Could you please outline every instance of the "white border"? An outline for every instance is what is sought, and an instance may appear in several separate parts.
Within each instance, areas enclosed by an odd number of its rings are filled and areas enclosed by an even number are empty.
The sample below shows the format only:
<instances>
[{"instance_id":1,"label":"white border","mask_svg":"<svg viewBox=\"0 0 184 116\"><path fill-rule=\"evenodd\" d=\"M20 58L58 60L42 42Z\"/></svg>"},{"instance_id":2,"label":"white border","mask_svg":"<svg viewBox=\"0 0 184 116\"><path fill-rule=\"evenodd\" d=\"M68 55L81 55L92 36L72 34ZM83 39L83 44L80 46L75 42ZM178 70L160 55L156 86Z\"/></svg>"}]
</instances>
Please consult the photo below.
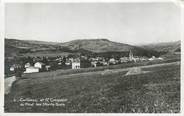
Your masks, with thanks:
<instances>
[{"instance_id":1,"label":"white border","mask_svg":"<svg viewBox=\"0 0 184 116\"><path fill-rule=\"evenodd\" d=\"M72 116L79 115L90 115L88 116L95 115L102 115L100 116L109 115L114 116L119 115L123 115L127 116L132 115L143 115L141 116L153 115L162 116L160 115L169 116L173 115L178 116L184 116L184 95L183 97L184 90L183 86L184 82L183 75L183 69L184 59L183 61L184 55L184 43L183 45L184 39L184 0L183 1L179 0L0 0L0 54L0 65L1 63L0 72L0 78L1 76L0 85L0 116L5 116L9 115L16 116L22 116L43 115L52 116L68 115ZM181 8L181 58L181 98L180 96L181 102L181 113L174 114L164 113L149 114L147 113L107 113L4 113L4 71L4 32L5 34L4 25L4 4L7 3L67 3L73 2L71 3L78 3L85 2L89 3L98 2L96 3L103 2L115 2L122 3L130 2L128 3L143 2L149 3L158 2L172 2L176 5Z\"/></svg>"},{"instance_id":2,"label":"white border","mask_svg":"<svg viewBox=\"0 0 184 116\"><path fill-rule=\"evenodd\" d=\"M42 2L43 3L44 2L49 3L53 3L53 2L57 3L70 2L75 2L73 3L80 2L133 2L131 3L140 2L168 2L175 1L173 2L177 1L181 1L179 0L2 0L3 2L8 3L17 2L15 3L20 2L28 2L26 3L31 2L40 2L38 3Z\"/></svg>"},{"instance_id":3,"label":"white border","mask_svg":"<svg viewBox=\"0 0 184 116\"><path fill-rule=\"evenodd\" d=\"M3 107L4 105L4 5L0 0L0 20L1 18L0 23L0 64L2 64L0 67L0 79L1 77L0 82L0 116L4 109Z\"/></svg>"}]
</instances>

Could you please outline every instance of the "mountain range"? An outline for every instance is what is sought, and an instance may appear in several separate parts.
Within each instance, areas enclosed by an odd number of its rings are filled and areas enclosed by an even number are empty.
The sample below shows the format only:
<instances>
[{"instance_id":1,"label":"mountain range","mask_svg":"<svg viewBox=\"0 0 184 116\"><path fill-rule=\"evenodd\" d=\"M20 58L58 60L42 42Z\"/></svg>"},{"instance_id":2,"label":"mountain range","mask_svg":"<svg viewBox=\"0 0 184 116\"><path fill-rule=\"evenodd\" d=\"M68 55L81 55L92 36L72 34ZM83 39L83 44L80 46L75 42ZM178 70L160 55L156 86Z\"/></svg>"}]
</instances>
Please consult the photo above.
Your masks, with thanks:
<instances>
[{"instance_id":1,"label":"mountain range","mask_svg":"<svg viewBox=\"0 0 184 116\"><path fill-rule=\"evenodd\" d=\"M38 41L26 40L9 39L5 39L5 56L18 56L23 54L40 53L48 53L46 54L53 53L62 53L62 52L75 53L79 52L80 53L87 53L106 54L110 54L117 53L115 54L123 53L127 53L131 50L136 55L149 56L156 55L156 56L163 52L174 51L180 49L180 41L167 43L168 44L163 44L163 43L147 45L139 46L135 46L127 44L115 42L111 41L107 39L83 39L75 40L63 43L51 42Z\"/></svg>"}]
</instances>

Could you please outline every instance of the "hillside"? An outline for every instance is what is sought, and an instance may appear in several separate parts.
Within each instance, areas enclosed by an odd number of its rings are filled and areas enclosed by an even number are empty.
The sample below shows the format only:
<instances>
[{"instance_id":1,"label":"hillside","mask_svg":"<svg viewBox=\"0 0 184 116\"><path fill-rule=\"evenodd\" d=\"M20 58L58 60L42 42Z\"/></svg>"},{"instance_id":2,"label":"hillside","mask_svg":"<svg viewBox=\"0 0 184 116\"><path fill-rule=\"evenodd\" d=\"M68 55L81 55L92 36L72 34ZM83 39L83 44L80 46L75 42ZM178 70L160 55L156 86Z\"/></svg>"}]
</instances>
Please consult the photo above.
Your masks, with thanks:
<instances>
[{"instance_id":1,"label":"hillside","mask_svg":"<svg viewBox=\"0 0 184 116\"><path fill-rule=\"evenodd\" d=\"M143 48L135 46L134 46L127 44L115 42L110 41L107 39L87 39L85 40L83 39L79 40L75 40L68 42L60 44L62 45L60 46L67 47L72 50L81 49L87 50L98 54L108 55L109 54L123 54L121 55L129 53L130 50L132 50L134 54L134 55L138 55L149 56L149 57L153 55L159 55L159 53L152 50L147 50Z\"/></svg>"},{"instance_id":2,"label":"hillside","mask_svg":"<svg viewBox=\"0 0 184 116\"><path fill-rule=\"evenodd\" d=\"M51 49L55 48L57 43L51 42L37 41L28 40L24 40L10 39L5 39L5 45L8 45L13 46L17 48L30 49L36 48L34 49L38 48L36 49L47 48Z\"/></svg>"},{"instance_id":3,"label":"hillside","mask_svg":"<svg viewBox=\"0 0 184 116\"><path fill-rule=\"evenodd\" d=\"M30 49L23 48L19 48L11 45L5 44L5 57L16 56L22 53L28 52L29 50Z\"/></svg>"},{"instance_id":4,"label":"hillside","mask_svg":"<svg viewBox=\"0 0 184 116\"><path fill-rule=\"evenodd\" d=\"M80 39L82 40L75 40L61 44L61 46L66 46L73 50L76 49L82 49L80 48L87 50L98 53L100 52L104 52L119 51L129 51L129 50L134 48L135 47L127 44L126 44L109 41L108 39L90 39L86 40L82 39L84 40Z\"/></svg>"},{"instance_id":5,"label":"hillside","mask_svg":"<svg viewBox=\"0 0 184 116\"><path fill-rule=\"evenodd\" d=\"M55 55L65 52L66 53L81 53L86 54L86 53L90 54L94 53L99 55L103 55L105 56L121 54L122 55L127 55L131 49L133 51L134 55L148 56L149 57L153 55L158 56L159 54L160 53L153 51L155 50L149 50L139 47L126 44L109 41L108 39L92 39L80 40L76 40L68 42L62 43L57 43L37 41L33 41L27 40L29 41L24 40L6 39L5 40L5 52L6 56L12 56L12 54L17 55L21 55L22 53L27 56L28 55L32 56L41 54L41 56L47 55L55 53Z\"/></svg>"},{"instance_id":6,"label":"hillside","mask_svg":"<svg viewBox=\"0 0 184 116\"><path fill-rule=\"evenodd\" d=\"M180 52L181 50L180 46L181 48L181 41L177 41L173 42L168 42L153 44L151 44L140 46L146 49L151 49L155 51L162 52Z\"/></svg>"},{"instance_id":7,"label":"hillside","mask_svg":"<svg viewBox=\"0 0 184 116\"><path fill-rule=\"evenodd\" d=\"M51 51L56 49L57 48L56 43L45 42L39 41L24 40L10 39L6 39L5 37L5 56L9 57L14 56L18 56L23 54L36 52L50 50L48 51L52 50Z\"/></svg>"}]
</instances>

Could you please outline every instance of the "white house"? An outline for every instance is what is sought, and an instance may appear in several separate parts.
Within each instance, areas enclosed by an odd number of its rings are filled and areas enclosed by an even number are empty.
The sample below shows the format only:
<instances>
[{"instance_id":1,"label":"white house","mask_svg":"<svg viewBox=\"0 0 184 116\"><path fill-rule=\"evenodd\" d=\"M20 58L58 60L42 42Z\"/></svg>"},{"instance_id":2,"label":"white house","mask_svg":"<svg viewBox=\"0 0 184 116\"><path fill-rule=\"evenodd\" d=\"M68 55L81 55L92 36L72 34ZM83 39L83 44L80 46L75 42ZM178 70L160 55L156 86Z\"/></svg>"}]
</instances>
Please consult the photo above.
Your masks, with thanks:
<instances>
[{"instance_id":1,"label":"white house","mask_svg":"<svg viewBox=\"0 0 184 116\"><path fill-rule=\"evenodd\" d=\"M42 69L44 64L45 63L40 62L36 62L34 65L34 67L36 67L40 69Z\"/></svg>"},{"instance_id":2,"label":"white house","mask_svg":"<svg viewBox=\"0 0 184 116\"><path fill-rule=\"evenodd\" d=\"M80 69L80 59L78 58L74 59L73 60L72 65L72 69Z\"/></svg>"},{"instance_id":3,"label":"white house","mask_svg":"<svg viewBox=\"0 0 184 116\"><path fill-rule=\"evenodd\" d=\"M39 68L37 67L27 67L25 72L23 73L32 73L39 72Z\"/></svg>"},{"instance_id":4,"label":"white house","mask_svg":"<svg viewBox=\"0 0 184 116\"><path fill-rule=\"evenodd\" d=\"M156 58L157 57L153 56L147 60L150 60L148 61L156 60Z\"/></svg>"},{"instance_id":5,"label":"white house","mask_svg":"<svg viewBox=\"0 0 184 116\"><path fill-rule=\"evenodd\" d=\"M94 68L95 67L97 66L97 61L92 61L91 64Z\"/></svg>"},{"instance_id":6,"label":"white house","mask_svg":"<svg viewBox=\"0 0 184 116\"><path fill-rule=\"evenodd\" d=\"M61 61L60 63L59 61L58 65L62 65Z\"/></svg>"},{"instance_id":7,"label":"white house","mask_svg":"<svg viewBox=\"0 0 184 116\"><path fill-rule=\"evenodd\" d=\"M66 61L65 64L66 65L68 66L72 64L68 61Z\"/></svg>"},{"instance_id":8,"label":"white house","mask_svg":"<svg viewBox=\"0 0 184 116\"><path fill-rule=\"evenodd\" d=\"M10 71L14 71L15 69L12 65L10 68Z\"/></svg>"},{"instance_id":9,"label":"white house","mask_svg":"<svg viewBox=\"0 0 184 116\"><path fill-rule=\"evenodd\" d=\"M72 62L72 69L80 69L80 62Z\"/></svg>"},{"instance_id":10,"label":"white house","mask_svg":"<svg viewBox=\"0 0 184 116\"><path fill-rule=\"evenodd\" d=\"M161 57L157 58L160 60L163 60L163 58Z\"/></svg>"},{"instance_id":11,"label":"white house","mask_svg":"<svg viewBox=\"0 0 184 116\"><path fill-rule=\"evenodd\" d=\"M116 60L114 58L110 58L109 63L114 64L116 64Z\"/></svg>"},{"instance_id":12,"label":"white house","mask_svg":"<svg viewBox=\"0 0 184 116\"><path fill-rule=\"evenodd\" d=\"M30 67L32 65L30 63L26 63L25 66L25 68Z\"/></svg>"}]
</instances>

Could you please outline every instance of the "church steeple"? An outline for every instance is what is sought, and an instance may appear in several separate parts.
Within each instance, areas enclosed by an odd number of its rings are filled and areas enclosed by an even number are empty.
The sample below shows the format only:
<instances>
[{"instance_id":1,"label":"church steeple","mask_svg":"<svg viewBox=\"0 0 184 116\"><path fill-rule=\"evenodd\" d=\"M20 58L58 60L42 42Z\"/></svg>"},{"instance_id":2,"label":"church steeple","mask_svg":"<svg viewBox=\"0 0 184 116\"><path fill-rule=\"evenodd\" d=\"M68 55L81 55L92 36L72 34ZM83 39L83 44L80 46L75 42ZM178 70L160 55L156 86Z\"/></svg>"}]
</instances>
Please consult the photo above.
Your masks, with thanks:
<instances>
[{"instance_id":1,"label":"church steeple","mask_svg":"<svg viewBox=\"0 0 184 116\"><path fill-rule=\"evenodd\" d=\"M133 54L131 50L130 49L129 56L129 60L132 61L133 59Z\"/></svg>"}]
</instances>

